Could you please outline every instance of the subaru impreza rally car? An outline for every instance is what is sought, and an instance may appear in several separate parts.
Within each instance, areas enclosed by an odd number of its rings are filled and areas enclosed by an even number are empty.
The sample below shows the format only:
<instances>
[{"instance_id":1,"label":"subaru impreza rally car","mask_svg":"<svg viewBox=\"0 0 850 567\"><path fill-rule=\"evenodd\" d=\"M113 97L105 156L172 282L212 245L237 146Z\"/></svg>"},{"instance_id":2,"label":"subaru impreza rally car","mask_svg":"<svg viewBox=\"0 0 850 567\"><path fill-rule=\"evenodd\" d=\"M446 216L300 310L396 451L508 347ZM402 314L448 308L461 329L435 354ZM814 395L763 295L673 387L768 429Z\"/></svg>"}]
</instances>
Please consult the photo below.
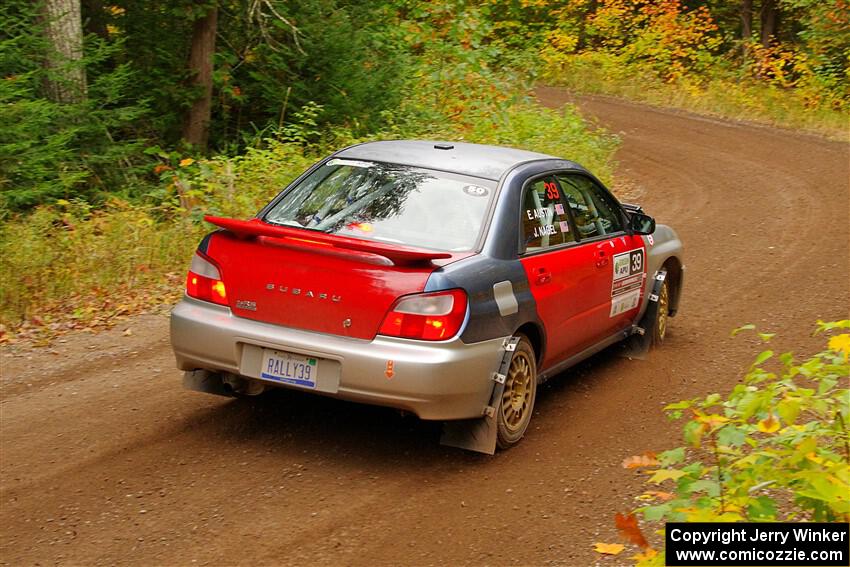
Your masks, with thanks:
<instances>
[{"instance_id":1,"label":"subaru impreza rally car","mask_svg":"<svg viewBox=\"0 0 850 567\"><path fill-rule=\"evenodd\" d=\"M227 395L255 395L279 386L409 411L423 419L447 421L443 442L491 453L519 442L528 427L539 383L611 344L639 334L644 343L661 343L679 303L683 279L682 244L673 229L657 224L637 206L620 204L597 178L578 164L557 157L504 147L424 141L382 141L350 146L318 162L277 195L253 220L205 217L219 228L202 239L192 260L184 296L171 313L171 342L187 388Z\"/></svg>"}]
</instances>

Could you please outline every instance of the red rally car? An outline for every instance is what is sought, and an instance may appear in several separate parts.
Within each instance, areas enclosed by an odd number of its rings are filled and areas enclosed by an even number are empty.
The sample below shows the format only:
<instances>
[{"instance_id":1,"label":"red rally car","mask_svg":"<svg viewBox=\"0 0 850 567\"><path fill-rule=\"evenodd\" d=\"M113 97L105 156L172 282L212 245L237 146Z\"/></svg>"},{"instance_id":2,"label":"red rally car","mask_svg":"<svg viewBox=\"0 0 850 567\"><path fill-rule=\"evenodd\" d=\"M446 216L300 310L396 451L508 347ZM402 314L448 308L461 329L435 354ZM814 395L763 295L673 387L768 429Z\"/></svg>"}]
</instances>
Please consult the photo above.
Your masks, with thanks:
<instances>
[{"instance_id":1,"label":"red rally car","mask_svg":"<svg viewBox=\"0 0 850 567\"><path fill-rule=\"evenodd\" d=\"M557 157L504 147L423 141L382 141L350 146L317 163L288 186L250 221L207 217L218 229L203 238L192 260L185 295L171 313L171 342L187 388L228 395L255 395L275 386L295 388L330 396L409 411L423 419L447 421L444 442L488 452L517 443L528 428L539 383L604 348L637 334L644 343L663 342L669 318L677 312L683 279L682 244L673 229L656 223L637 206L622 204L583 166Z\"/></svg>"}]
</instances>

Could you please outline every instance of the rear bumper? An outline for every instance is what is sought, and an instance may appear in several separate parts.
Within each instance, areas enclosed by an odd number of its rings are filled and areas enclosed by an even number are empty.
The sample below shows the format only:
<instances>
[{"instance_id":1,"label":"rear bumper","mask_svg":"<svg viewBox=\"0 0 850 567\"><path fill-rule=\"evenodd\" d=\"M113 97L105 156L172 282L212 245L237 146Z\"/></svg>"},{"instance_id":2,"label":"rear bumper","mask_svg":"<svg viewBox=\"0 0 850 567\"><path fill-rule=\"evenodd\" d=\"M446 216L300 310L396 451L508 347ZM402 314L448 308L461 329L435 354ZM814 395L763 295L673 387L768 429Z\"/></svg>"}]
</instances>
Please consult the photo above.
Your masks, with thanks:
<instances>
[{"instance_id":1,"label":"rear bumper","mask_svg":"<svg viewBox=\"0 0 850 567\"><path fill-rule=\"evenodd\" d=\"M317 387L308 391L349 400L392 407L412 412L423 419L448 420L480 417L489 401L493 386L492 377L500 362L503 339L495 339L467 345L457 338L443 342L428 342L379 336L368 341L293 329L237 317L227 308L185 297L173 309L171 315L171 341L179 369L189 371L199 369L228 372L262 381L270 386L283 386L259 378L264 347L320 358ZM387 361L392 361L392 378L387 377Z\"/></svg>"}]
</instances>

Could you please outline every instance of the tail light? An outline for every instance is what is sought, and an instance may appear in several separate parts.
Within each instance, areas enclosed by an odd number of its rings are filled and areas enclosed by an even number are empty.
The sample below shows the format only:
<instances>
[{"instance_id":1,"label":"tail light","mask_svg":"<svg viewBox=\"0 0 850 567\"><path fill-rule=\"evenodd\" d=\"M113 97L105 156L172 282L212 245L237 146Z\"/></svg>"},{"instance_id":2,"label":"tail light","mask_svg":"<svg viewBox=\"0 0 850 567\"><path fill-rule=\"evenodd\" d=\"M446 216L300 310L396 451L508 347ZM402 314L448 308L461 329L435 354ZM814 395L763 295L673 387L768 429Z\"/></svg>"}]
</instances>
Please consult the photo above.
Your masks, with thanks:
<instances>
[{"instance_id":1,"label":"tail light","mask_svg":"<svg viewBox=\"0 0 850 567\"><path fill-rule=\"evenodd\" d=\"M462 290L457 289L449 291L411 295L399 298L387 314L379 330L379 334L405 338L436 341L450 339L459 332L465 318L467 307L467 294Z\"/></svg>"},{"instance_id":2,"label":"tail light","mask_svg":"<svg viewBox=\"0 0 850 567\"><path fill-rule=\"evenodd\" d=\"M190 269L187 275L186 292L190 297L222 305L228 305L225 285L221 278L219 269L210 261L196 252L191 263Z\"/></svg>"}]
</instances>

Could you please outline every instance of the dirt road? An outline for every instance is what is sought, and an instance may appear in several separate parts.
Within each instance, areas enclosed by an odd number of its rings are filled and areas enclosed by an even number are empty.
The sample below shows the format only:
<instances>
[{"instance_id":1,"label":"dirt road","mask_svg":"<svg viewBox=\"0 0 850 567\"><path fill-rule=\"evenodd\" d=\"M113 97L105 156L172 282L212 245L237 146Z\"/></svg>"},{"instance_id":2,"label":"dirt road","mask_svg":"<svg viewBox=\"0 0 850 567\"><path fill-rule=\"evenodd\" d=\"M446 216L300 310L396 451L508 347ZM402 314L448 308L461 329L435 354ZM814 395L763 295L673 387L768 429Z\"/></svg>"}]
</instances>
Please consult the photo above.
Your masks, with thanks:
<instances>
[{"instance_id":1,"label":"dirt road","mask_svg":"<svg viewBox=\"0 0 850 567\"><path fill-rule=\"evenodd\" d=\"M678 229L687 247L686 288L680 316L673 320L668 344L641 362L603 353L544 386L529 434L520 446L490 458L438 446L439 427L387 411L288 392L252 404L183 391L169 350L165 315L147 315L107 334L70 336L50 349L4 351L0 443L0 563L5 564L233 565L238 564L428 565L447 564L613 565L617 559L596 557L591 547L595 541L617 541L612 516L632 506L641 478L619 466L624 457L673 445L680 429L661 415L661 404L732 386L758 347L750 338L729 339L729 329L751 321L785 336L777 347L808 351L821 344L808 336L816 319L846 318L850 297L848 286L848 145L780 131L736 125L596 98L581 100L582 109L623 137L619 173L634 187L647 211ZM565 100L561 90L541 89L542 101L555 107Z\"/></svg>"}]
</instances>

